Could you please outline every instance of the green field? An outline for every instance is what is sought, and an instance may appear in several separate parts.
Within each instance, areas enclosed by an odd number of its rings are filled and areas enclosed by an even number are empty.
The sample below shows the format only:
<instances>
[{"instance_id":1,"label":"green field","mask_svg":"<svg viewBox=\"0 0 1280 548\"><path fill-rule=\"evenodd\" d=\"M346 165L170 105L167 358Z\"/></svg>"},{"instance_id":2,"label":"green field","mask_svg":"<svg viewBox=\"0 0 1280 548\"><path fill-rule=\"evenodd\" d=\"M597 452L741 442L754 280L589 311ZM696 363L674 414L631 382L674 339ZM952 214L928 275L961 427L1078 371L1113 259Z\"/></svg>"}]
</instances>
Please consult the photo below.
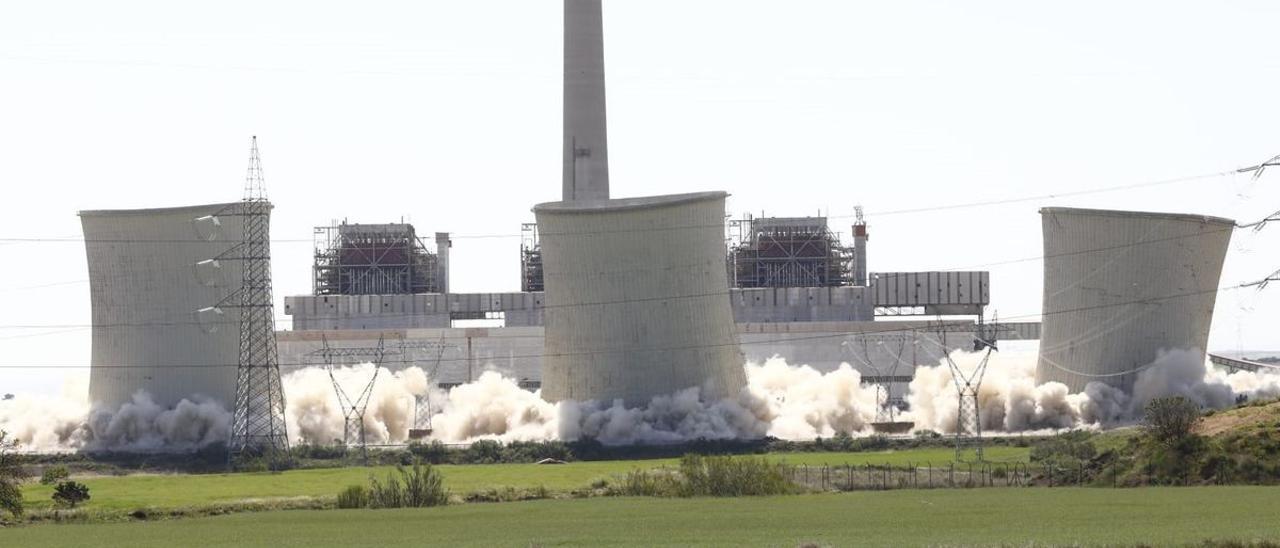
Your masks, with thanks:
<instances>
[{"instance_id":1,"label":"green field","mask_svg":"<svg viewBox=\"0 0 1280 548\"><path fill-rule=\"evenodd\" d=\"M281 511L144 523L39 525L0 530L0 546L118 545L141 546L209 545L214 546L375 546L405 545L550 546L654 545L793 546L806 542L837 546L860 545L1118 544L1185 545L1207 539L1255 540L1280 538L1280 519L1276 519L1280 489L1263 487L1124 488L1007 488L915 490L722 499L602 498L463 505L422 509Z\"/></svg>"},{"instance_id":2,"label":"green field","mask_svg":"<svg viewBox=\"0 0 1280 548\"><path fill-rule=\"evenodd\" d=\"M195 506L255 499L266 499L305 496L333 496L346 485L366 483L370 473L385 475L388 468L349 467L290 471L278 474L264 473L173 475L141 474L125 476L90 476L77 479L89 486L92 498L86 507L92 509L129 511L141 507L164 508ZM541 486L553 491L567 491L588 486L595 479L621 475L635 469L675 465L676 459L574 462L562 465L511 464L469 465L439 465L447 486L453 493L462 494L493 488L532 488ZM848 453L776 453L766 457L794 464L861 464L867 462L900 466L910 463L945 465L954 455L953 449L931 448L899 451ZM52 487L30 483L23 491L30 509L50 508ZM995 460L1026 460L1029 449L1014 447L992 447L987 449L988 458Z\"/></svg>"}]
</instances>

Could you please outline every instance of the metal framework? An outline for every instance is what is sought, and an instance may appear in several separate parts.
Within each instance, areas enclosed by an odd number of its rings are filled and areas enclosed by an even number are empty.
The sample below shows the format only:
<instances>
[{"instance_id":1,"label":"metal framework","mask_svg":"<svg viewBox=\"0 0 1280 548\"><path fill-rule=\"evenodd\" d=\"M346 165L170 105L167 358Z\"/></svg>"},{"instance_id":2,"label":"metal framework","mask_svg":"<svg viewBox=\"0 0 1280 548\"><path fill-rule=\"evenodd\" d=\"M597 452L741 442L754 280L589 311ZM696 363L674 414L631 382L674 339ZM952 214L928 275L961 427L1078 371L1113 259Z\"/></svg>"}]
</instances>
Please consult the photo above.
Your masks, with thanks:
<instances>
[{"instance_id":1,"label":"metal framework","mask_svg":"<svg viewBox=\"0 0 1280 548\"><path fill-rule=\"evenodd\" d=\"M429 251L417 234L412 224L402 223L376 224L350 224L344 223L314 228L313 294L318 295L342 295L440 293L442 288L439 278L439 260L435 253Z\"/></svg>"},{"instance_id":2,"label":"metal framework","mask_svg":"<svg viewBox=\"0 0 1280 548\"><path fill-rule=\"evenodd\" d=\"M289 451L275 333L270 260L269 217L271 205L267 199L257 141L253 136L243 198L238 207L244 226L243 241L227 253L229 257L237 258L244 263L241 288L223 301L228 304L238 294L241 312L236 394L231 430L228 443L228 459L247 453L261 453L274 457Z\"/></svg>"},{"instance_id":3,"label":"metal framework","mask_svg":"<svg viewBox=\"0 0 1280 548\"><path fill-rule=\"evenodd\" d=\"M334 348L330 347L326 337L322 335L323 348L313 353L324 358L327 371L344 417L344 430L343 445L349 447L354 443L358 444L361 450L363 461L368 462L367 441L364 418L385 354L384 339L380 336L376 347L354 347ZM374 365L374 371L365 387L354 400L344 390L334 374L334 358L341 358L344 363L354 359L361 360L365 358Z\"/></svg>"},{"instance_id":4,"label":"metal framework","mask_svg":"<svg viewBox=\"0 0 1280 548\"><path fill-rule=\"evenodd\" d=\"M431 419L432 415L432 410L430 398L430 386L428 386L427 392L421 395L416 395L414 399L414 417L412 429L420 433L420 437L424 435L430 435L433 430ZM434 362L427 378L429 383L436 378L443 354L446 348L444 337L442 333L438 346Z\"/></svg>"},{"instance_id":5,"label":"metal framework","mask_svg":"<svg viewBox=\"0 0 1280 548\"><path fill-rule=\"evenodd\" d=\"M989 338L981 321L974 342L975 352L985 348L985 353L979 363L973 370L966 372L952 359L946 344L945 333L941 328L942 322L939 318L939 341L943 348L943 354L953 378L958 394L958 403L955 442L956 460L963 461L971 449L979 462L984 460L979 399L980 388L991 354L996 348L995 342Z\"/></svg>"},{"instance_id":6,"label":"metal framework","mask_svg":"<svg viewBox=\"0 0 1280 548\"><path fill-rule=\"evenodd\" d=\"M729 241L728 263L731 287L742 288L777 287L827 287L852 285L854 281L854 248L842 246L837 236L830 231L825 217L804 217L792 218L770 217L748 218L728 221Z\"/></svg>"},{"instance_id":7,"label":"metal framework","mask_svg":"<svg viewBox=\"0 0 1280 548\"><path fill-rule=\"evenodd\" d=\"M525 292L544 291L543 276L543 265L538 232L536 223L522 223L521 228L521 290Z\"/></svg>"},{"instance_id":8,"label":"metal framework","mask_svg":"<svg viewBox=\"0 0 1280 548\"><path fill-rule=\"evenodd\" d=\"M895 337L898 341L898 348L891 363L884 366L877 366L875 361L871 357L869 349L868 337L864 335L861 339L862 355L862 362L875 374L862 377L863 384L872 384L876 391L876 399L877 405L875 423L887 425L896 422L897 407L902 403L901 397L893 397L893 382L904 377L897 375L897 371L902 362L902 356L905 349L905 344L908 337L904 335ZM877 341L877 345L883 345L883 341ZM905 376L909 382L911 376Z\"/></svg>"}]
</instances>

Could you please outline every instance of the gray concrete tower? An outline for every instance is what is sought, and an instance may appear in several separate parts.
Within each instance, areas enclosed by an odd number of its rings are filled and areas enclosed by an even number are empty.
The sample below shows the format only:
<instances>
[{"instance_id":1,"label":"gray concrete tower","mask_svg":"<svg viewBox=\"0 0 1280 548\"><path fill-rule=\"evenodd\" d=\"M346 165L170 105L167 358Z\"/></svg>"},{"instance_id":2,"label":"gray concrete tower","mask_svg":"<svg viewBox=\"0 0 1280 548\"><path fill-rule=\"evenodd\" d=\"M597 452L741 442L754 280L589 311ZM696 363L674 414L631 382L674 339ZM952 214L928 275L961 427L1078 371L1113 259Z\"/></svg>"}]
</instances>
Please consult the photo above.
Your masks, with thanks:
<instances>
[{"instance_id":1,"label":"gray concrete tower","mask_svg":"<svg viewBox=\"0 0 1280 548\"><path fill-rule=\"evenodd\" d=\"M564 0L564 12L563 189L562 200L567 201L604 200L609 199L609 182L606 125L606 109L601 0Z\"/></svg>"}]
</instances>

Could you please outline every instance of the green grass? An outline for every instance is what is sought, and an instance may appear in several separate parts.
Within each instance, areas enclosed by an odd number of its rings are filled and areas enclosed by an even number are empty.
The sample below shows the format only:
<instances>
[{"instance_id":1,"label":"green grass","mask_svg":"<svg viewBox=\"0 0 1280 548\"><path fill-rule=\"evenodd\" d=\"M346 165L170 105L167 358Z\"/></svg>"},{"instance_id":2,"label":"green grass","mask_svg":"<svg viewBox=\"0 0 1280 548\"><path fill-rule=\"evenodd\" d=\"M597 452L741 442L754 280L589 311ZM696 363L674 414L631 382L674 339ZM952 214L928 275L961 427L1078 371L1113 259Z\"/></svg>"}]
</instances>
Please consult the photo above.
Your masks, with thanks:
<instances>
[{"instance_id":1,"label":"green grass","mask_svg":"<svg viewBox=\"0 0 1280 548\"><path fill-rule=\"evenodd\" d=\"M144 507L184 507L249 500L309 496L333 496L349 484L365 484L370 473L385 475L389 467L373 468L352 467L345 468L298 470L277 474L265 473L174 475L85 476L76 478L89 486L92 500L84 506L89 509L128 510ZM567 491L588 486L593 480L624 474L634 469L677 465L677 459L575 462L561 465L508 464L474 465L439 465L447 488L458 494L503 487L532 488L541 486L553 491ZM901 466L909 463L944 465L955 455L952 449L932 448L912 450L851 453L779 453L766 456L792 464L824 465L875 463ZM52 487L29 483L24 489L24 497L31 509L49 508L51 504ZM988 447L988 458L992 460L1026 460L1029 449L1014 447Z\"/></svg>"},{"instance_id":2,"label":"green grass","mask_svg":"<svg viewBox=\"0 0 1280 548\"><path fill-rule=\"evenodd\" d=\"M560 546L652 546L656 545L793 546L806 542L839 546L851 545L1128 544L1165 545L1191 543L1206 539L1254 540L1280 538L1280 521L1274 518L1280 492L1267 487L1193 487L1187 488L1091 489L1004 488L919 490L719 499L602 498L460 505L425 509L278 511L145 523L39 525L0 530L0 546L114 545L165 547L198 543L209 546L389 546L393 545Z\"/></svg>"}]
</instances>

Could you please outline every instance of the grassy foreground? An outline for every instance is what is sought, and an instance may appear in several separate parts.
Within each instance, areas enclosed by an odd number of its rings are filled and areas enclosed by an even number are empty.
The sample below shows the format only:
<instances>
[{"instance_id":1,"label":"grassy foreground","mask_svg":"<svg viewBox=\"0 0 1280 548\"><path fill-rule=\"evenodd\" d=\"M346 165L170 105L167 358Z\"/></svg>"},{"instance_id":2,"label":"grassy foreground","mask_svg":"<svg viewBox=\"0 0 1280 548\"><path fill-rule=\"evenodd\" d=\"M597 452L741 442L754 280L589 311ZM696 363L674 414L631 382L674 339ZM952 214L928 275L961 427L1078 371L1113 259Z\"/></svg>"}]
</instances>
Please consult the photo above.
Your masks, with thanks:
<instances>
[{"instance_id":1,"label":"grassy foreground","mask_svg":"<svg viewBox=\"0 0 1280 548\"><path fill-rule=\"evenodd\" d=\"M374 468L350 467L286 471L278 474L264 473L173 475L143 474L124 476L90 476L77 479L89 486L92 498L85 507L89 509L130 511L142 507L161 508L185 507L252 500L310 496L333 496L346 485L366 483L370 473L385 475L389 467ZM447 488L458 494L491 489L544 487L552 491L566 491L586 487L595 479L621 475L636 469L677 465L677 459L572 462L560 465L511 464L463 465L439 465ZM831 453L817 452L768 454L766 458L797 464L824 465L875 463L902 466L908 463L943 465L953 457L954 451L945 447L913 450L851 453ZM31 483L24 488L24 495L29 509L50 508L52 487ZM1013 447L993 447L987 449L989 460L1026 460L1030 449Z\"/></svg>"},{"instance_id":2,"label":"grassy foreground","mask_svg":"<svg viewBox=\"0 0 1280 548\"><path fill-rule=\"evenodd\" d=\"M1191 487L1185 488L1093 489L1024 489L1012 488L920 490L720 499L602 498L463 505L422 509L287 511L255 513L148 523L41 525L0 530L0 544L11 546L97 545L170 546L194 543L213 546L390 546L394 545L569 546L740 545L795 546L804 542L839 546L856 545L1123 544L1186 545L1207 539L1247 541L1280 538L1280 520L1274 519L1280 491L1264 487Z\"/></svg>"}]
</instances>

